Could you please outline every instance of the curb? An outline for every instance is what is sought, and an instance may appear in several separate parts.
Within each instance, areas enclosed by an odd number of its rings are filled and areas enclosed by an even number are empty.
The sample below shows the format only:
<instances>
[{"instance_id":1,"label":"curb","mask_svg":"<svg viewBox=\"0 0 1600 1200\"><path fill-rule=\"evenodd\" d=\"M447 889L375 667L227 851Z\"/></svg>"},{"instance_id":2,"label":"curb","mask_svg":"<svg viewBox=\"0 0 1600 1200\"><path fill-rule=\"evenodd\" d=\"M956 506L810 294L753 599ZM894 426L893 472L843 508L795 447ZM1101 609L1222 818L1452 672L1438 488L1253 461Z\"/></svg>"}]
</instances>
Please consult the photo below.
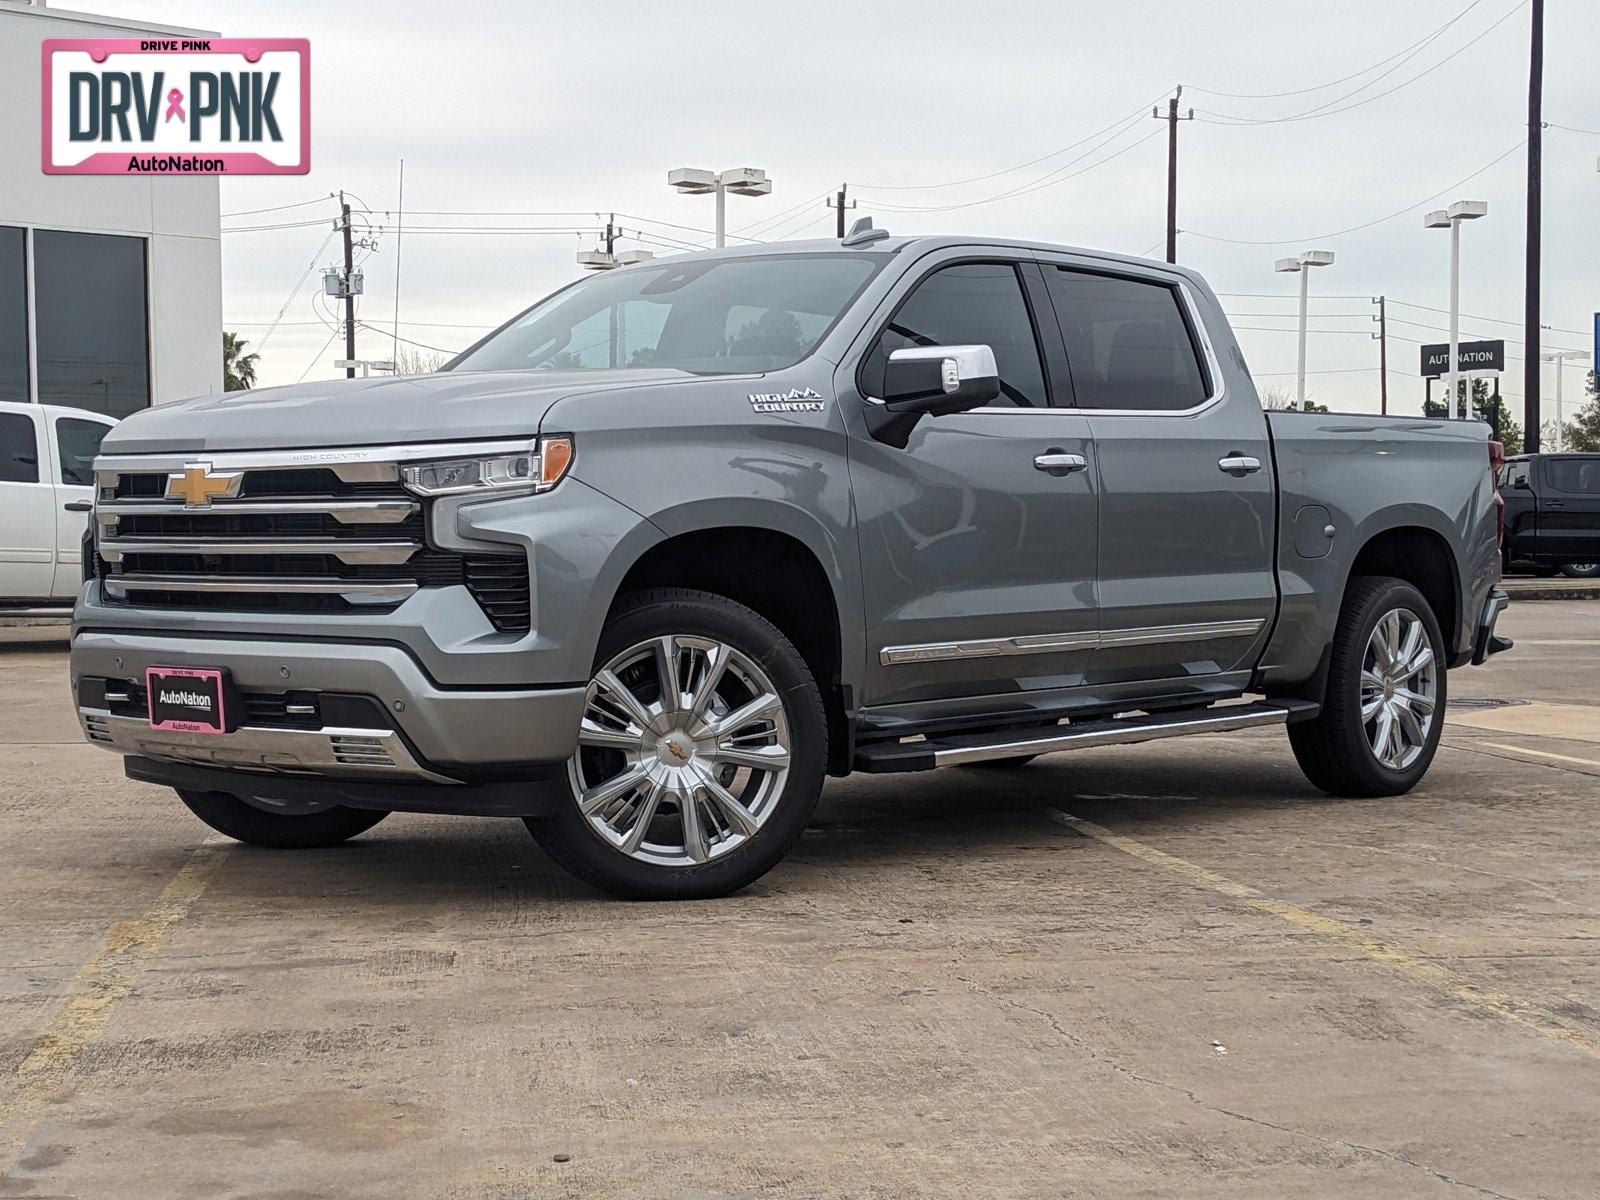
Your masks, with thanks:
<instances>
[{"instance_id":1,"label":"curb","mask_svg":"<svg viewBox=\"0 0 1600 1200\"><path fill-rule=\"evenodd\" d=\"M1508 594L1512 602L1535 601L1584 600L1600 599L1600 582L1588 583L1573 587L1564 587L1542 584L1523 587L1502 580L1501 585Z\"/></svg>"}]
</instances>

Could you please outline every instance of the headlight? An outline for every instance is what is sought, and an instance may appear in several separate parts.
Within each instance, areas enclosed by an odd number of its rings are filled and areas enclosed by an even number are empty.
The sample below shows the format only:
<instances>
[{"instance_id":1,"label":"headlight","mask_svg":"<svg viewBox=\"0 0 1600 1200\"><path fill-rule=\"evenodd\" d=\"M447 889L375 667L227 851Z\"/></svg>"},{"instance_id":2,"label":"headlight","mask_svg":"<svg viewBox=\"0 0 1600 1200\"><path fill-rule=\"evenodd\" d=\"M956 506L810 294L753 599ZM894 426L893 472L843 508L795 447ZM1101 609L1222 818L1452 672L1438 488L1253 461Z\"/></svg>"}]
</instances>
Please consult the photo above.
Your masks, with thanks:
<instances>
[{"instance_id":1,"label":"headlight","mask_svg":"<svg viewBox=\"0 0 1600 1200\"><path fill-rule=\"evenodd\" d=\"M566 473L574 456L573 441L569 434L540 438L525 450L482 456L444 459L408 464L402 468L403 479L409 490L424 496L445 496L471 494L502 496L544 492L554 487Z\"/></svg>"}]
</instances>

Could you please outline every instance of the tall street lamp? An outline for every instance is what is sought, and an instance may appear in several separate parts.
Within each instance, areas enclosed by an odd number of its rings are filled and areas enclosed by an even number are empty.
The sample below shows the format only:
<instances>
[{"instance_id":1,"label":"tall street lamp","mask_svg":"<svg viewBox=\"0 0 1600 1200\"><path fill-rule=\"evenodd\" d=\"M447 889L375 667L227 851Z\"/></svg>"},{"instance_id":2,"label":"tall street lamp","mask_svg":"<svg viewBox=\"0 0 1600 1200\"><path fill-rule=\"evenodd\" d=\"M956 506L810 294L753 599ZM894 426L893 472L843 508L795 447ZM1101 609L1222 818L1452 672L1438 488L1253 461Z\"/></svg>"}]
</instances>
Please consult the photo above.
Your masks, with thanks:
<instances>
[{"instance_id":1,"label":"tall street lamp","mask_svg":"<svg viewBox=\"0 0 1600 1200\"><path fill-rule=\"evenodd\" d=\"M1282 273L1297 273L1301 274L1300 285L1298 340L1297 405L1303 411L1305 407L1305 386L1307 347L1308 297L1309 276L1311 268L1332 265L1335 257L1333 251L1304 251L1296 257L1279 259L1275 264L1275 271Z\"/></svg>"},{"instance_id":2,"label":"tall street lamp","mask_svg":"<svg viewBox=\"0 0 1600 1200\"><path fill-rule=\"evenodd\" d=\"M1588 352L1575 350L1562 350L1542 353L1539 356L1542 361L1554 363L1556 368L1556 450L1564 449L1563 390L1563 375L1564 367L1567 362L1587 362L1591 356Z\"/></svg>"},{"instance_id":3,"label":"tall street lamp","mask_svg":"<svg viewBox=\"0 0 1600 1200\"><path fill-rule=\"evenodd\" d=\"M736 168L717 173L702 169L682 168L669 171L668 184L682 193L694 195L713 193L715 197L715 245L721 249L725 244L725 196L727 192L745 196L762 196L771 193L771 183L764 170L749 168Z\"/></svg>"},{"instance_id":4,"label":"tall street lamp","mask_svg":"<svg viewBox=\"0 0 1600 1200\"><path fill-rule=\"evenodd\" d=\"M1459 326L1459 280L1460 226L1463 221L1484 217L1488 210L1487 202L1479 201L1456 201L1446 210L1436 210L1425 215L1425 228L1447 228L1451 229L1450 282L1449 354L1446 372L1448 409L1457 409ZM1467 405L1464 397L1459 402L1459 417L1466 418Z\"/></svg>"}]
</instances>

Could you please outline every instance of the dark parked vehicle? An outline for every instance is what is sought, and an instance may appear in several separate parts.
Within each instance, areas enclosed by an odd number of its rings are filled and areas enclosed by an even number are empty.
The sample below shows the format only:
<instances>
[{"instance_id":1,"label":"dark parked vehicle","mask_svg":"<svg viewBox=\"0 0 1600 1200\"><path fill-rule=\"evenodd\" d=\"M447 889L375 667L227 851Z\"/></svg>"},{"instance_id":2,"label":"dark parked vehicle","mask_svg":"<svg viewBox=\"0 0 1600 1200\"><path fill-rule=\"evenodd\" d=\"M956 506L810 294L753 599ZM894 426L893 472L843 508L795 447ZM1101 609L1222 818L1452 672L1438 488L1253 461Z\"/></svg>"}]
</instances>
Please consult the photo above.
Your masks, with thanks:
<instances>
[{"instance_id":1,"label":"dark parked vehicle","mask_svg":"<svg viewBox=\"0 0 1600 1200\"><path fill-rule=\"evenodd\" d=\"M1500 470L1498 481L1505 504L1504 566L1527 565L1541 575L1559 572L1578 579L1600 576L1600 453L1555 453L1517 456L1507 460Z\"/></svg>"}]
</instances>

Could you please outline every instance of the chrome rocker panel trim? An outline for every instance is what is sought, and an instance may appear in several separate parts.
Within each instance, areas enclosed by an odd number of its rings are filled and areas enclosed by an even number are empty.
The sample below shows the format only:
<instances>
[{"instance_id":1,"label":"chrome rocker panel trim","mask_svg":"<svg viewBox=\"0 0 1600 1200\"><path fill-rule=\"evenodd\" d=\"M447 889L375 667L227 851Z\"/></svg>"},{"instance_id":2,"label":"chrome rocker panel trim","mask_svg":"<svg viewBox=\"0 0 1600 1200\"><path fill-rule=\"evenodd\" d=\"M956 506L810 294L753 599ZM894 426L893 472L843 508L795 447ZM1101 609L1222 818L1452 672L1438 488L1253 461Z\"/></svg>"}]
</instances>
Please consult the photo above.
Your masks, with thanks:
<instances>
[{"instance_id":1,"label":"chrome rocker panel trim","mask_svg":"<svg viewBox=\"0 0 1600 1200\"><path fill-rule=\"evenodd\" d=\"M887 665L943 660L1046 653L1138 645L1210 640L1215 638L1253 636L1263 628L1265 621L1259 618L1093 632L1042 634L884 647L880 652L880 663Z\"/></svg>"}]
</instances>

